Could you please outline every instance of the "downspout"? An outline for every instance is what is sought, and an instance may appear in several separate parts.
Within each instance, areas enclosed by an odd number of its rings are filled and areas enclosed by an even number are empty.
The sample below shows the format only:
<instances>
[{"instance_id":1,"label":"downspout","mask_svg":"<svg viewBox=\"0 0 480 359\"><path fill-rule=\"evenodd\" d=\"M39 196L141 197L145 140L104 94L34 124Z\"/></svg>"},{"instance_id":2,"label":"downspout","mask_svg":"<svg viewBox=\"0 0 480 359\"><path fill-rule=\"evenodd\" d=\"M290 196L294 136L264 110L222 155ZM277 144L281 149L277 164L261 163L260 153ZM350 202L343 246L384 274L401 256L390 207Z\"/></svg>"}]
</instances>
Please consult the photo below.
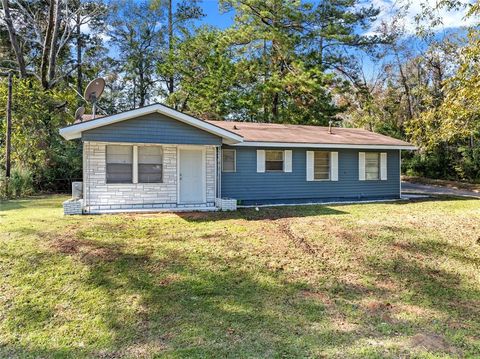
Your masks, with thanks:
<instances>
[{"instance_id":1,"label":"downspout","mask_svg":"<svg viewBox=\"0 0 480 359\"><path fill-rule=\"evenodd\" d=\"M401 178L402 172L401 174L402 168L402 162L401 153L401 149L399 149L399 182L399 197L401 200L402 196L402 182Z\"/></svg>"},{"instance_id":2,"label":"downspout","mask_svg":"<svg viewBox=\"0 0 480 359\"><path fill-rule=\"evenodd\" d=\"M82 186L83 186L82 190L83 204L82 208L82 212L85 210L86 206L87 199L85 198L87 197L86 190L87 190L86 185L86 159L85 154L86 152L85 147L86 149L86 144L83 140L82 143Z\"/></svg>"},{"instance_id":3,"label":"downspout","mask_svg":"<svg viewBox=\"0 0 480 359\"><path fill-rule=\"evenodd\" d=\"M86 197L86 201L85 205L87 214L88 213L90 213L90 199L91 195L90 190L91 192L90 173L90 168L91 160L90 162L91 152L90 140L85 143L87 144L86 155L86 174L85 179L86 177L86 187L87 191L85 195Z\"/></svg>"},{"instance_id":4,"label":"downspout","mask_svg":"<svg viewBox=\"0 0 480 359\"><path fill-rule=\"evenodd\" d=\"M221 189L221 145L216 147L217 163L216 167L217 173L217 198L222 198Z\"/></svg>"}]
</instances>

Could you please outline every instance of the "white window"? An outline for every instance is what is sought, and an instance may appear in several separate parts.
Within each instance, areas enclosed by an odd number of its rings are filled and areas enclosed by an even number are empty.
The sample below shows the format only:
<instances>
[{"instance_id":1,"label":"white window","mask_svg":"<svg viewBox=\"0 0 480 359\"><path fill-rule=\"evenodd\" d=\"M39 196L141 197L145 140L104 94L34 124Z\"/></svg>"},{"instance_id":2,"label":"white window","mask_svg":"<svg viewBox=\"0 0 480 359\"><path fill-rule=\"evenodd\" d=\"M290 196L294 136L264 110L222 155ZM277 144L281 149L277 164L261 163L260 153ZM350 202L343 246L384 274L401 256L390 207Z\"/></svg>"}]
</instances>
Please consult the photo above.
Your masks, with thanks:
<instances>
[{"instance_id":1,"label":"white window","mask_svg":"<svg viewBox=\"0 0 480 359\"><path fill-rule=\"evenodd\" d=\"M326 151L306 151L306 177L307 181L338 181L338 152Z\"/></svg>"},{"instance_id":2,"label":"white window","mask_svg":"<svg viewBox=\"0 0 480 359\"><path fill-rule=\"evenodd\" d=\"M330 152L324 151L314 151L314 180L330 180Z\"/></svg>"},{"instance_id":3,"label":"white window","mask_svg":"<svg viewBox=\"0 0 480 359\"><path fill-rule=\"evenodd\" d=\"M387 152L378 153L380 152L359 152L359 181L370 180L387 180Z\"/></svg>"},{"instance_id":4,"label":"white window","mask_svg":"<svg viewBox=\"0 0 480 359\"><path fill-rule=\"evenodd\" d=\"M278 150L268 150L266 151L265 152L265 171L270 172L274 172L283 171L284 169L284 151Z\"/></svg>"},{"instance_id":5,"label":"white window","mask_svg":"<svg viewBox=\"0 0 480 359\"><path fill-rule=\"evenodd\" d=\"M106 183L132 183L133 177L133 146L117 145L106 145Z\"/></svg>"},{"instance_id":6,"label":"white window","mask_svg":"<svg viewBox=\"0 0 480 359\"><path fill-rule=\"evenodd\" d=\"M235 172L236 170L236 151L232 149L223 149L222 152L222 171L225 172Z\"/></svg>"},{"instance_id":7,"label":"white window","mask_svg":"<svg viewBox=\"0 0 480 359\"><path fill-rule=\"evenodd\" d=\"M380 153L376 152L366 152L365 155L365 179L368 180L379 180L380 176Z\"/></svg>"},{"instance_id":8,"label":"white window","mask_svg":"<svg viewBox=\"0 0 480 359\"><path fill-rule=\"evenodd\" d=\"M161 183L163 180L163 152L161 146L138 146L138 183Z\"/></svg>"}]
</instances>

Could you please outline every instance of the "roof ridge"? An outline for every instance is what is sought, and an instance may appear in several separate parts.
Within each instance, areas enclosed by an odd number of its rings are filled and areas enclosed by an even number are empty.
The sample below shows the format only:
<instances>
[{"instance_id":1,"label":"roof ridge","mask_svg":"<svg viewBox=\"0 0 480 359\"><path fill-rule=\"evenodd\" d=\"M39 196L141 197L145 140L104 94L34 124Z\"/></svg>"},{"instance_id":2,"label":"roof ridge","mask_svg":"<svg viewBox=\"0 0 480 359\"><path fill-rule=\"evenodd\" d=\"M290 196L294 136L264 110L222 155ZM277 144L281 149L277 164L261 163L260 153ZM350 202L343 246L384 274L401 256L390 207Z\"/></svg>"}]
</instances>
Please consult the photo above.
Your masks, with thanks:
<instances>
[{"instance_id":1,"label":"roof ridge","mask_svg":"<svg viewBox=\"0 0 480 359\"><path fill-rule=\"evenodd\" d=\"M257 122L246 121L224 120L203 120L210 123L216 123L221 122L231 124L243 124L262 125L273 126L271 125L282 126L293 126L297 127L316 128L329 129L329 126L318 125L306 124L302 124L280 123ZM358 130L367 131L365 132L380 134L363 128L355 127L342 127L332 126L332 129L353 130L357 131Z\"/></svg>"}]
</instances>

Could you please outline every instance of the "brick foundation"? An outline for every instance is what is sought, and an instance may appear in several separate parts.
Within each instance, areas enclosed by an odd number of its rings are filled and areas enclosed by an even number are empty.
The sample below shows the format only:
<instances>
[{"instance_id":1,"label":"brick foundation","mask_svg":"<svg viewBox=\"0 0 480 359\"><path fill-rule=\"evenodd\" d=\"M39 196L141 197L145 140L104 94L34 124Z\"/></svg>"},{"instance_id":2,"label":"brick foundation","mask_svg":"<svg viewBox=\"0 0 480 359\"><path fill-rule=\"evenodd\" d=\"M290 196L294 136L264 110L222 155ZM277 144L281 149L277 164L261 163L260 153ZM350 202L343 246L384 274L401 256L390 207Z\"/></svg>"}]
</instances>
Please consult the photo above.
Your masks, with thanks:
<instances>
[{"instance_id":1,"label":"brick foundation","mask_svg":"<svg viewBox=\"0 0 480 359\"><path fill-rule=\"evenodd\" d=\"M83 200L81 199L71 199L64 202L63 203L64 215L81 215L82 213L83 204Z\"/></svg>"}]
</instances>

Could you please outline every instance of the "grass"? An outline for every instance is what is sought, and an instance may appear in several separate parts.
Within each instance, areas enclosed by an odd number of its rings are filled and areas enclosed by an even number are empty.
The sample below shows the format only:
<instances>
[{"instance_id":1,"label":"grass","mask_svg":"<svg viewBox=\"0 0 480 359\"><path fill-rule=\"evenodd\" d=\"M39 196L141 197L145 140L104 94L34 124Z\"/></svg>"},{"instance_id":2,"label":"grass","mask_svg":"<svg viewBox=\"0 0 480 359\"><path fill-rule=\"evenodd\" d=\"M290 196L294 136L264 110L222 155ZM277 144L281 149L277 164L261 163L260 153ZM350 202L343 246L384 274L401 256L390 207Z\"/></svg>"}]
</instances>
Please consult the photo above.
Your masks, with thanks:
<instances>
[{"instance_id":1,"label":"grass","mask_svg":"<svg viewBox=\"0 0 480 359\"><path fill-rule=\"evenodd\" d=\"M63 217L61 203L66 197L49 196L0 203L0 357L108 358L193 357L324 357L355 358L414 357L419 358L480 357L480 201L448 198L415 202L293 207L238 211L234 213L121 215Z\"/></svg>"},{"instance_id":2,"label":"grass","mask_svg":"<svg viewBox=\"0 0 480 359\"><path fill-rule=\"evenodd\" d=\"M461 181L457 181L436 179L432 179L423 177L409 176L402 176L402 180L408 182L430 185L448 187L448 188L464 190L472 191L480 194L480 183L476 183Z\"/></svg>"}]
</instances>

